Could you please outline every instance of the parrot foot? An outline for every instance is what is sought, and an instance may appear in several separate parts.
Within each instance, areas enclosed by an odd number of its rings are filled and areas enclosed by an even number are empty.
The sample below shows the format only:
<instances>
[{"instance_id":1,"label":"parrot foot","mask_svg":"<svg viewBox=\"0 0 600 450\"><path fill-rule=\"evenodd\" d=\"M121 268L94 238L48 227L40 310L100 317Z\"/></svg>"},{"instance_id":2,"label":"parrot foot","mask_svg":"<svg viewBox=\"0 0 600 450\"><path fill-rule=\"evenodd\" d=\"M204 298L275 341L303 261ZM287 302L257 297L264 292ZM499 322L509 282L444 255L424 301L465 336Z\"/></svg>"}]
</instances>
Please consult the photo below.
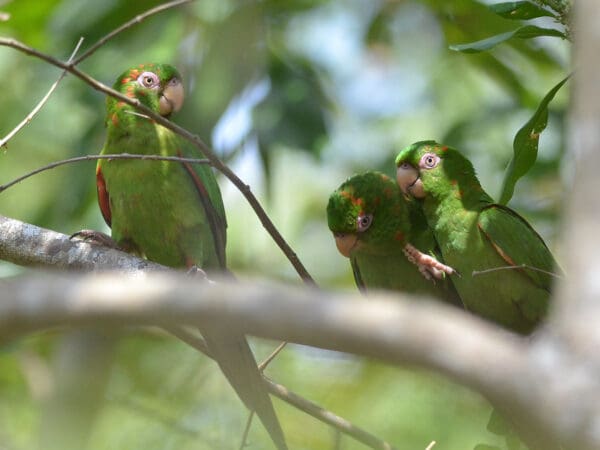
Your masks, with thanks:
<instances>
[{"instance_id":1,"label":"parrot foot","mask_svg":"<svg viewBox=\"0 0 600 450\"><path fill-rule=\"evenodd\" d=\"M442 279L446 275L452 275L454 274L459 275L457 271L451 267L444 264L432 257L423 253L410 244L407 243L404 248L403 251L408 260L417 266L421 274L428 280L435 282L435 279Z\"/></svg>"},{"instance_id":2,"label":"parrot foot","mask_svg":"<svg viewBox=\"0 0 600 450\"><path fill-rule=\"evenodd\" d=\"M208 279L206 272L199 267L195 265L191 265L186 273L188 275L201 277L205 279Z\"/></svg>"},{"instance_id":3,"label":"parrot foot","mask_svg":"<svg viewBox=\"0 0 600 450\"><path fill-rule=\"evenodd\" d=\"M111 237L104 233L94 230L85 229L77 232L69 236L69 239L72 240L76 238L84 242L92 244L101 245L112 249L123 250Z\"/></svg>"},{"instance_id":4,"label":"parrot foot","mask_svg":"<svg viewBox=\"0 0 600 450\"><path fill-rule=\"evenodd\" d=\"M185 274L194 277L198 277L203 280L209 283L210 284L214 284L215 282L209 278L207 274L204 270L199 267L195 265L191 265Z\"/></svg>"}]
</instances>

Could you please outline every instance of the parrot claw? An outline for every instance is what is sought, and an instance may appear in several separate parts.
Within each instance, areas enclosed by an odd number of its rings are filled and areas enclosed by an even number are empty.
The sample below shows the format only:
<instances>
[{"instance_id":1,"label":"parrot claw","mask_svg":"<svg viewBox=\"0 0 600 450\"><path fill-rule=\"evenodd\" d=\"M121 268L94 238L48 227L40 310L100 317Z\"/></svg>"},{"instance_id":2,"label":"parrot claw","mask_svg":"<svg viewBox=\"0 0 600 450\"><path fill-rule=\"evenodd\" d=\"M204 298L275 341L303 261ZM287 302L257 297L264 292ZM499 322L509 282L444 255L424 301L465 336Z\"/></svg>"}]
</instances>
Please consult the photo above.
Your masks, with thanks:
<instances>
[{"instance_id":1,"label":"parrot claw","mask_svg":"<svg viewBox=\"0 0 600 450\"><path fill-rule=\"evenodd\" d=\"M461 275L451 267L444 264L432 257L423 253L410 244L407 243L404 248L403 251L408 260L417 266L420 273L427 279L435 283L435 279L443 279L445 275Z\"/></svg>"},{"instance_id":2,"label":"parrot claw","mask_svg":"<svg viewBox=\"0 0 600 450\"><path fill-rule=\"evenodd\" d=\"M100 245L111 248L121 250L119 246L111 237L104 233L94 230L85 229L72 234L69 237L70 240L76 239L76 238L84 242L92 244Z\"/></svg>"},{"instance_id":3,"label":"parrot claw","mask_svg":"<svg viewBox=\"0 0 600 450\"><path fill-rule=\"evenodd\" d=\"M199 267L195 265L191 265L193 266L190 266L186 273L186 275L197 277L209 283L210 284L214 284L215 282L210 279L205 271Z\"/></svg>"}]
</instances>

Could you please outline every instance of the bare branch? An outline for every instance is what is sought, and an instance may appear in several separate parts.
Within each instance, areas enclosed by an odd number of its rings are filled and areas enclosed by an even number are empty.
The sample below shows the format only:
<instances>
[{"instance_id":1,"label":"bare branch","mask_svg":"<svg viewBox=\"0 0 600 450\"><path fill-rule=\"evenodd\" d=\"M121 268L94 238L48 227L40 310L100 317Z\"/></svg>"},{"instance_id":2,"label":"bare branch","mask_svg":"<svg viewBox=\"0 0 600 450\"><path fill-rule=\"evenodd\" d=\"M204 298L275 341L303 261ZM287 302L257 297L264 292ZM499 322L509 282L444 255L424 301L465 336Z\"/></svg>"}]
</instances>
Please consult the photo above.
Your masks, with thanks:
<instances>
[{"instance_id":1,"label":"bare branch","mask_svg":"<svg viewBox=\"0 0 600 450\"><path fill-rule=\"evenodd\" d=\"M120 251L69 240L68 236L11 219L0 216L0 235L4 236L0 241L0 258L14 263L45 267L87 271L92 270L119 270L132 274L138 274L142 271L155 270L168 271L172 269L146 261ZM375 449L392 449L390 445L333 413L303 398L271 380L264 378L268 389L274 395L318 419L335 427L366 444L377 442ZM212 357L202 338L181 326L164 326L166 330L179 339L208 356ZM282 342L267 360L267 364L283 346Z\"/></svg>"},{"instance_id":2,"label":"bare branch","mask_svg":"<svg viewBox=\"0 0 600 450\"><path fill-rule=\"evenodd\" d=\"M287 402L293 405L300 410L310 415L318 420L328 424L340 432L350 436L369 447L373 449L382 450L394 450L395 447L371 434L341 417L302 397L290 390L284 386L266 378L267 385L270 393Z\"/></svg>"},{"instance_id":3,"label":"bare branch","mask_svg":"<svg viewBox=\"0 0 600 450\"><path fill-rule=\"evenodd\" d=\"M378 450L393 450L395 447L345 419L295 393L286 387L270 379L263 374L263 379L269 392L284 401L318 420L331 426L339 431L372 448ZM208 356L211 357L210 353L203 339L183 327L167 327L166 329L172 334L184 342ZM283 343L277 347L276 352L282 348ZM248 419L248 424L252 419L252 413ZM259 366L261 372L265 368ZM270 362L269 357L266 361Z\"/></svg>"},{"instance_id":4,"label":"bare branch","mask_svg":"<svg viewBox=\"0 0 600 450\"><path fill-rule=\"evenodd\" d=\"M248 435L250 430L253 418L255 414L254 411L251 411L248 416L245 427L243 432L239 450L243 450L245 446L246 448Z\"/></svg>"},{"instance_id":5,"label":"bare branch","mask_svg":"<svg viewBox=\"0 0 600 450\"><path fill-rule=\"evenodd\" d=\"M60 166L78 162L105 159L115 160L118 159L135 159L161 161L182 162L194 164L210 164L210 161L206 159L188 158L169 156L132 154L121 153L123 154L103 155L87 155L70 158L50 163L23 175L11 181L0 186L0 193L13 186L30 177L40 173Z\"/></svg>"},{"instance_id":6,"label":"bare branch","mask_svg":"<svg viewBox=\"0 0 600 450\"><path fill-rule=\"evenodd\" d=\"M267 367L275 358L285 347L287 344L287 342L281 342L270 355L257 366L262 373Z\"/></svg>"},{"instance_id":7,"label":"bare branch","mask_svg":"<svg viewBox=\"0 0 600 450\"><path fill-rule=\"evenodd\" d=\"M5 147L9 140L28 124L30 123L34 116L38 113L48 100L59 84L66 75L68 70L63 70L58 79L55 81L46 94L27 116L11 131L2 139L0 139L0 148ZM83 41L81 37L67 62L70 63L79 49Z\"/></svg>"},{"instance_id":8,"label":"bare branch","mask_svg":"<svg viewBox=\"0 0 600 450\"><path fill-rule=\"evenodd\" d=\"M120 251L75 240L71 240L66 235L8 218L0 215L0 258L18 265L83 271L100 270L120 270L126 273L136 273L142 270L155 270L166 271L171 269Z\"/></svg>"},{"instance_id":9,"label":"bare branch","mask_svg":"<svg viewBox=\"0 0 600 450\"><path fill-rule=\"evenodd\" d=\"M250 187L241 180L228 166L224 164L212 150L196 135L168 120L141 104L138 100L130 98L112 89L75 67L73 63L65 63L51 56L38 51L14 39L8 38L0 38L0 46L8 46L27 54L38 58L58 67L65 69L85 82L96 90L111 96L129 105L133 106L159 124L169 129L187 140L199 149L215 168L225 175L238 189L246 199L255 212L263 226L291 263L304 282L310 285L316 285L314 280L292 249L277 229L258 200L251 191Z\"/></svg>"},{"instance_id":10,"label":"bare branch","mask_svg":"<svg viewBox=\"0 0 600 450\"><path fill-rule=\"evenodd\" d=\"M81 326L158 325L166 328L178 325L203 326L221 321L247 334L362 355L395 364L413 364L437 371L484 394L498 407L539 442L536 448L551 449L562 443L578 442L578 449L596 449L600 444L600 438L589 426L591 417L599 417L598 378L592 367L579 361L569 348L563 348L544 334L531 341L509 333L455 308L408 296L373 293L367 301L359 295L329 293L313 289L296 289L287 285L235 282L206 283L183 276L178 277L157 272L133 278L103 274L81 277L54 275L50 277L37 276L32 280L10 280L2 283L3 300L0 304L0 341L32 331L58 326ZM578 382L564 383L572 377L575 369ZM569 415L559 413L568 409Z\"/></svg>"},{"instance_id":11,"label":"bare branch","mask_svg":"<svg viewBox=\"0 0 600 450\"><path fill-rule=\"evenodd\" d=\"M526 418L536 407L535 394L548 396L546 389L543 393L532 383L533 375L525 373L528 357L526 341L456 309L424 301L403 301L408 297L379 294L372 294L368 302L360 295L343 295L311 290L294 289L289 286L259 283L200 283L187 277L166 277L161 272L133 279L99 274L82 278L55 276L23 281L9 281L3 284L4 301L0 303L0 329L5 338L19 333L64 325L157 325L167 327L184 324L198 327L223 321L245 333L266 338L277 339L377 358L395 364L410 363L434 369L482 392L492 399L511 403L520 409ZM532 430L540 432L533 416L525 422ZM521 397L521 388L525 383L530 392L526 398Z\"/></svg>"},{"instance_id":12,"label":"bare branch","mask_svg":"<svg viewBox=\"0 0 600 450\"><path fill-rule=\"evenodd\" d=\"M367 303L363 296L294 289L287 285L256 283L205 283L185 277L175 277L156 272L151 275L128 278L98 274L84 277L40 276L33 280L13 280L3 283L4 300L0 304L0 329L5 337L26 331L64 325L159 325L167 328L180 324L199 326L224 320L232 326L246 333L270 339L279 339L381 359L388 362L417 364L437 370L493 396L507 396L515 386L505 382L518 373L528 359L521 339L456 309L424 301L405 302L403 297L373 293Z\"/></svg>"},{"instance_id":13,"label":"bare branch","mask_svg":"<svg viewBox=\"0 0 600 450\"><path fill-rule=\"evenodd\" d=\"M591 319L599 317L600 312L598 275L600 271L600 240L597 236L600 213L598 203L600 155L598 148L600 141L600 85L596 76L600 70L600 61L596 56L600 50L600 41L597 25L600 20L600 10L595 0L578 0L574 5L575 32L574 65L577 69L574 74L569 125L569 160L571 167L569 181L573 193L565 203L563 236L564 248L570 250L566 253L565 266L569 273L569 278L558 286L558 314L564 335L588 351L591 356L597 354L594 350L600 343L600 336L596 335L597 320Z\"/></svg>"},{"instance_id":14,"label":"bare branch","mask_svg":"<svg viewBox=\"0 0 600 450\"><path fill-rule=\"evenodd\" d=\"M166 10L188 3L196 0L176 0L174 1L168 2L148 10L142 14L138 15L131 20L120 26L105 36L100 39L80 56L73 61L73 65L77 65L97 51L101 47L106 44L109 40L113 39L115 36L141 22L151 16Z\"/></svg>"},{"instance_id":15,"label":"bare branch","mask_svg":"<svg viewBox=\"0 0 600 450\"><path fill-rule=\"evenodd\" d=\"M201 283L189 278L162 278L163 273L139 274L150 263L113 250L69 241L65 236L6 218L0 218L0 257L14 262L68 268L120 268L138 275L135 280L98 276L79 279L55 276L24 282L14 280L3 283L3 300L0 304L0 338L7 339L27 332L62 325L157 325L167 328L184 325L200 326L222 320L245 333L267 338L289 341L381 359L390 363L418 365L438 371L485 394L504 415L508 415L529 441L537 441L533 448L552 449L562 442L577 442L577 449L594 449L600 447L600 438L588 428L590 417L600 417L600 381L588 356L582 361L577 358L589 345L582 341L582 347L569 346L552 335L553 329L541 330L531 339L520 338L459 310L405 295L371 294L368 303L363 296L334 294L315 290L298 290L286 285ZM580 382L564 384L575 375ZM560 412L566 409L571 413L566 416Z\"/></svg>"}]
</instances>

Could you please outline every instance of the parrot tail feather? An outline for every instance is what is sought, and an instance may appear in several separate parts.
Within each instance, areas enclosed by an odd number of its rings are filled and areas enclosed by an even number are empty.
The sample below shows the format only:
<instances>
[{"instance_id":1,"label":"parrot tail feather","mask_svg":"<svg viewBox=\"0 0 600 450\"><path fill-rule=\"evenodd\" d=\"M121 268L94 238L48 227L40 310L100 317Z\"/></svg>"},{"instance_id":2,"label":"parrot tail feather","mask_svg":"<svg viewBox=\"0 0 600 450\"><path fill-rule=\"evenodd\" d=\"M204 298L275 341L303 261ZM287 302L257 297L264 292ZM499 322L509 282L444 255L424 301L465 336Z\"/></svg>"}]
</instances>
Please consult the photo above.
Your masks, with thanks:
<instances>
[{"instance_id":1,"label":"parrot tail feather","mask_svg":"<svg viewBox=\"0 0 600 450\"><path fill-rule=\"evenodd\" d=\"M203 336L212 355L227 379L247 408L255 412L268 432L273 442L278 450L288 450L286 440L277 416L252 352L245 337L240 334L232 334L229 330L225 333L211 329L209 333L203 330Z\"/></svg>"}]
</instances>

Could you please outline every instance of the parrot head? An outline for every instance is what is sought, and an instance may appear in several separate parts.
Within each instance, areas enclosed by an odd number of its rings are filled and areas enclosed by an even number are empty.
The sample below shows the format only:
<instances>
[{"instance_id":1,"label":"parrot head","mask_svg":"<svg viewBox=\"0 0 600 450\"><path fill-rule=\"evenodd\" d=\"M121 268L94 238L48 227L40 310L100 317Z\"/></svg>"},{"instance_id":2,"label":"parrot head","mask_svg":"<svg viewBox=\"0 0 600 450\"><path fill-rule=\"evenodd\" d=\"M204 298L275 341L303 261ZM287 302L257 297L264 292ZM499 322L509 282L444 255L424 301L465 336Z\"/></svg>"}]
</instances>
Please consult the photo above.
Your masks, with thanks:
<instances>
[{"instance_id":1,"label":"parrot head","mask_svg":"<svg viewBox=\"0 0 600 450\"><path fill-rule=\"evenodd\" d=\"M327 207L328 226L333 233L339 253L349 258L354 250L361 249L368 251L389 248L388 240L391 232L394 238L403 236L399 231L397 225L401 220L403 211L402 205L403 195L392 179L381 173L371 171L350 177L337 189L331 194Z\"/></svg>"},{"instance_id":2,"label":"parrot head","mask_svg":"<svg viewBox=\"0 0 600 450\"><path fill-rule=\"evenodd\" d=\"M119 77L112 88L128 97L136 99L149 108L164 117L169 117L171 113L179 111L183 104L184 98L184 91L181 77L178 71L173 66L166 64L147 63L138 65L127 70ZM112 97L107 97L107 109L114 124L116 116L111 115L125 109L133 109L132 107Z\"/></svg>"},{"instance_id":3,"label":"parrot head","mask_svg":"<svg viewBox=\"0 0 600 450\"><path fill-rule=\"evenodd\" d=\"M428 196L441 197L461 192L460 185L467 182L471 185L477 185L481 189L476 177L472 164L457 150L430 140L415 143L402 150L398 155L395 162L397 167L396 180L403 193L408 194L416 198L422 199Z\"/></svg>"}]
</instances>

